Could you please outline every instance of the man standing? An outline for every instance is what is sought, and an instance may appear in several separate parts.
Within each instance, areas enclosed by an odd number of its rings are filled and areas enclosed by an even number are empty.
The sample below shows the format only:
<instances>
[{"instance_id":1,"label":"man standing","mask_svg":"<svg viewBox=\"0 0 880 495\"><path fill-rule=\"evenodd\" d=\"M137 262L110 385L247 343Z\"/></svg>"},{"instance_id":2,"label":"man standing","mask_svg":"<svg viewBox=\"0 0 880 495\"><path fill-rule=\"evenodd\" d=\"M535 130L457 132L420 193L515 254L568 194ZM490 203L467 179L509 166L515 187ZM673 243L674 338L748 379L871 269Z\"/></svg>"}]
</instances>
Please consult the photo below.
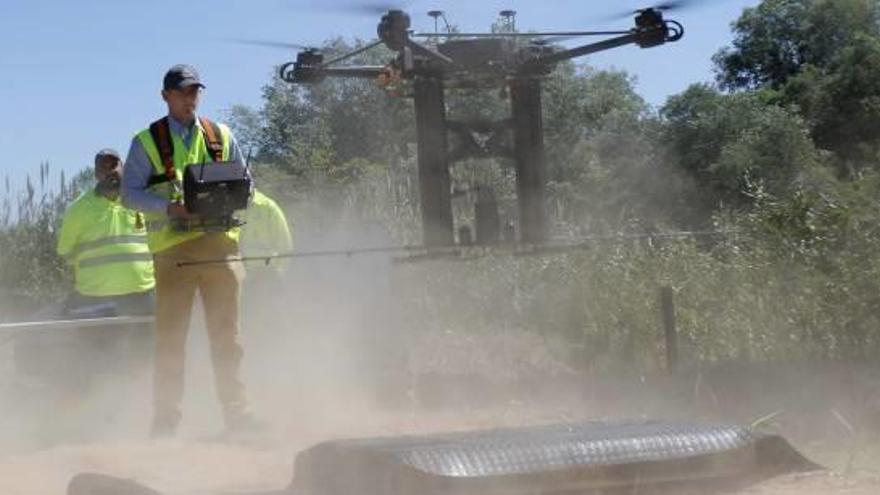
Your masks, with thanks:
<instances>
[{"instance_id":1,"label":"man standing","mask_svg":"<svg viewBox=\"0 0 880 495\"><path fill-rule=\"evenodd\" d=\"M119 153L108 148L98 152L94 159L95 187L84 192L68 207L63 217L57 240L56 252L73 267L75 292L68 298L63 311L62 318L81 318L111 316L152 316L154 309L154 273L152 257L149 251L143 215L124 207L119 200L122 165ZM72 396L82 393L97 374L131 371L146 363L152 340L152 323L136 323L132 324L83 328L69 334L71 340L62 347L57 345L59 335L29 332L29 338L18 339L16 353L21 362L32 361L25 369L38 363L40 368L49 368L64 388L63 392ZM42 341L55 342L55 346L42 345ZM38 359L33 358L38 351L42 356ZM57 354L49 350L56 347ZM66 353L75 352L73 357Z\"/></svg>"},{"instance_id":2,"label":"man standing","mask_svg":"<svg viewBox=\"0 0 880 495\"><path fill-rule=\"evenodd\" d=\"M183 202L181 187L184 170L190 164L232 161L244 166L244 158L229 128L196 116L203 86L194 67L176 64L164 75L162 95L169 114L134 136L126 163L122 184L122 200L128 206L145 212L149 247L154 256L156 276L156 345L154 387L154 414L151 433L154 437L173 436L181 417L180 404L183 396L185 345L194 297L197 289L203 302L217 391L228 431L252 429L257 423L248 412L244 388L239 377L242 349L239 343L239 300L245 269L238 263L218 263L180 267L179 262L238 257L238 227L223 231L187 230L178 226L198 219L188 212Z\"/></svg>"}]
</instances>

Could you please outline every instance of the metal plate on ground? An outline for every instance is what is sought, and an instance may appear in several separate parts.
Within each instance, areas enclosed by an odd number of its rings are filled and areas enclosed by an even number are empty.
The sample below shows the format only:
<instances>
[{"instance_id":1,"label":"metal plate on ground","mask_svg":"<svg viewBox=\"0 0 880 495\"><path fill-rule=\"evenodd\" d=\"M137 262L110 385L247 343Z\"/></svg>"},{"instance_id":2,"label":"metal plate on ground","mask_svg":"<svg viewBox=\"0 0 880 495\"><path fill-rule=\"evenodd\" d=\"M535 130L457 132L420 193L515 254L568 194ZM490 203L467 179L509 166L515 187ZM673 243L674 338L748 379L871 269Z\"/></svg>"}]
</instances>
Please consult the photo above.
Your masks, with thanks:
<instances>
[{"instance_id":1,"label":"metal plate on ground","mask_svg":"<svg viewBox=\"0 0 880 495\"><path fill-rule=\"evenodd\" d=\"M814 464L802 457L780 437L758 433L739 425L651 422L593 423L490 430L437 435L331 441L316 445L297 456L292 489L316 495L405 495L431 493L467 493L512 492L545 493L613 486L663 484L704 480L754 477L817 468Z\"/></svg>"}]
</instances>

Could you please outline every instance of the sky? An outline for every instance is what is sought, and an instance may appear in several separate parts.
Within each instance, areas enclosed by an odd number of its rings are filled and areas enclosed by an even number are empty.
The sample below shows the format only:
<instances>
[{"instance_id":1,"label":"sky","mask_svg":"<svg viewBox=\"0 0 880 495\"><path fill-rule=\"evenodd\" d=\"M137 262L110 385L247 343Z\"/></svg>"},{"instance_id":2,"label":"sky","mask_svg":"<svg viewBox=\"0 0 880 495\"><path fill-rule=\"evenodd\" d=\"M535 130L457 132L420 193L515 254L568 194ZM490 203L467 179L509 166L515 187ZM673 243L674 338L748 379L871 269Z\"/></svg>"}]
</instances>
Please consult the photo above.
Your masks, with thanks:
<instances>
[{"instance_id":1,"label":"sky","mask_svg":"<svg viewBox=\"0 0 880 495\"><path fill-rule=\"evenodd\" d=\"M198 69L207 87L199 113L222 121L223 111L238 103L259 108L263 86L269 81L276 65L296 58L293 51L229 43L230 37L320 45L323 40L335 37L374 39L378 16L345 6L386 4L406 8L417 31L433 31L433 22L425 13L432 9L443 10L450 22L465 31L485 31L504 8L516 10L519 30L580 30L629 29L631 18L610 19L616 14L647 5L650 1L530 0L411 0L324 2L293 0L149 0L0 0L0 150L0 178L7 176L19 186L27 174L39 175L39 164L48 160L53 177L62 169L69 175L90 166L96 150L111 146L125 155L133 135L166 112L160 96L162 75L173 63L190 63ZM731 41L730 25L745 7L755 6L759 0L695 0L687 8L666 15L684 24L686 36L678 42L649 49L626 47L578 59L597 67L622 69L637 77L636 91L656 107L694 82L713 80L711 55Z\"/></svg>"}]
</instances>

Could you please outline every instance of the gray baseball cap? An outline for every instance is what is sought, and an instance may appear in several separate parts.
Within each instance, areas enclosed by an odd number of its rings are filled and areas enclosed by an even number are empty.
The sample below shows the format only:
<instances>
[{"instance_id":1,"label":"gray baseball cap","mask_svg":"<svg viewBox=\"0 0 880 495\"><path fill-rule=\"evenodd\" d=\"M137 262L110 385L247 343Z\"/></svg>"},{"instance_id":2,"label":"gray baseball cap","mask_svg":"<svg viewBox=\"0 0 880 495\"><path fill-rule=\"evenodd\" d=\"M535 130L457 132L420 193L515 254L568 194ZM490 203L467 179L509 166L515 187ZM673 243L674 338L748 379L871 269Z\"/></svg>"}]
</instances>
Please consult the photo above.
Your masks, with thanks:
<instances>
[{"instance_id":1,"label":"gray baseball cap","mask_svg":"<svg viewBox=\"0 0 880 495\"><path fill-rule=\"evenodd\" d=\"M190 86L196 85L204 89L205 85L201 83L199 75L195 68L189 65L183 64L179 64L171 67L166 73L163 80L163 90L180 90Z\"/></svg>"},{"instance_id":2,"label":"gray baseball cap","mask_svg":"<svg viewBox=\"0 0 880 495\"><path fill-rule=\"evenodd\" d=\"M102 158L111 157L121 161L121 157L117 151L109 148L105 148L98 151L95 156L94 162L97 166Z\"/></svg>"}]
</instances>

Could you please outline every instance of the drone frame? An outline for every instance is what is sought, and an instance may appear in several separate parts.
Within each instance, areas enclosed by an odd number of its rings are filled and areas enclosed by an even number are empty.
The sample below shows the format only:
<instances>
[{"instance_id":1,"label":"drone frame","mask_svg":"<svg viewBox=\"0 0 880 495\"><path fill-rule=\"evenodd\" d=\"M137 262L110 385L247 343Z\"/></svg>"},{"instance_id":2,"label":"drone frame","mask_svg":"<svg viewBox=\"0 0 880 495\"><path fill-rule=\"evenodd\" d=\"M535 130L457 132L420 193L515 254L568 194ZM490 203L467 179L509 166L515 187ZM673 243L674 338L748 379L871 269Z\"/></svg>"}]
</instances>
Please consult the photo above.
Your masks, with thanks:
<instances>
[{"instance_id":1,"label":"drone frame","mask_svg":"<svg viewBox=\"0 0 880 495\"><path fill-rule=\"evenodd\" d=\"M537 33L411 33L409 16L401 10L390 10L381 19L377 28L378 40L327 62L316 48L300 52L295 60L280 67L280 78L292 84L315 84L327 78L401 79L411 81L416 121L420 199L424 246L449 246L455 244L449 162L471 157L493 155L513 158L515 165L520 242L534 244L542 243L547 237L544 198L546 180L542 109L542 81L560 62L627 45L648 48L680 40L685 31L679 22L664 19L661 9L649 8L635 12L635 27L625 31L563 32ZM441 52L443 42L434 47L421 44L412 38L445 39L447 44L454 40L511 39L522 37L554 37L559 36L613 36L608 39L558 51L553 47L532 43L512 51L516 60L495 64L503 68L488 78L492 84L507 88L511 105L510 118L499 122L453 122L446 119L445 90L451 87L484 87L488 82L474 76L474 71ZM387 65L337 65L379 45L384 45L398 56ZM509 130L513 133L513 149L504 149L497 136ZM458 149L449 151L448 136L450 131L463 138ZM476 223L478 234L482 230L498 231L497 226L487 224L478 216ZM473 135L489 133L490 146L479 145ZM497 223L497 214L489 216Z\"/></svg>"}]
</instances>

